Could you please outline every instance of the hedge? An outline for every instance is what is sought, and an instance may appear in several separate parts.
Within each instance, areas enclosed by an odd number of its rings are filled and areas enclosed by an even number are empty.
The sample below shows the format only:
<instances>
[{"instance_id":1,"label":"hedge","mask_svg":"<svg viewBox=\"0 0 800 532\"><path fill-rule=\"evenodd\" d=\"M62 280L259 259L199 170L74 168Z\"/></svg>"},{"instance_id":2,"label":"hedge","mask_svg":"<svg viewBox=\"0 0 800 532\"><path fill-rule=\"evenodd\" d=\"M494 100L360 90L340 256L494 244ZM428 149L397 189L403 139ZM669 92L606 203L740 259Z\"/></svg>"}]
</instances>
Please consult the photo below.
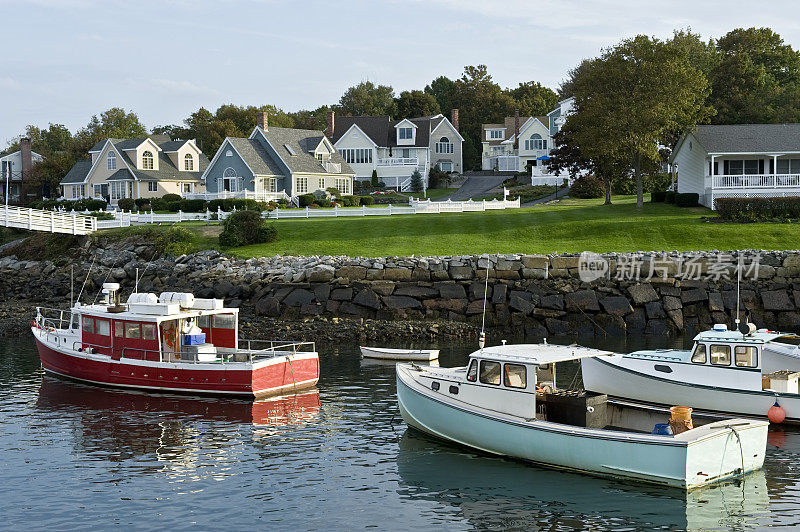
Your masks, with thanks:
<instances>
[{"instance_id":1,"label":"hedge","mask_svg":"<svg viewBox=\"0 0 800 532\"><path fill-rule=\"evenodd\" d=\"M789 221L800 220L800 197L788 197L776 198L757 197L753 198L716 198L715 207L720 217L727 220L742 222L771 221Z\"/></svg>"},{"instance_id":2,"label":"hedge","mask_svg":"<svg viewBox=\"0 0 800 532\"><path fill-rule=\"evenodd\" d=\"M373 205L374 203L374 197L372 196L361 196L359 202L361 206L366 206Z\"/></svg>"},{"instance_id":3,"label":"hedge","mask_svg":"<svg viewBox=\"0 0 800 532\"><path fill-rule=\"evenodd\" d=\"M604 197L605 194L602 180L592 175L584 175L575 180L570 188L570 196L577 198L599 198Z\"/></svg>"},{"instance_id":4,"label":"hedge","mask_svg":"<svg viewBox=\"0 0 800 532\"><path fill-rule=\"evenodd\" d=\"M675 205L681 207L694 207L698 206L699 198L699 193L676 193L674 197Z\"/></svg>"},{"instance_id":5,"label":"hedge","mask_svg":"<svg viewBox=\"0 0 800 532\"><path fill-rule=\"evenodd\" d=\"M667 192L665 191L653 191L651 194L651 202L665 202Z\"/></svg>"},{"instance_id":6,"label":"hedge","mask_svg":"<svg viewBox=\"0 0 800 532\"><path fill-rule=\"evenodd\" d=\"M675 200L676 192L672 191L667 191L665 194L665 202L674 204Z\"/></svg>"}]
</instances>

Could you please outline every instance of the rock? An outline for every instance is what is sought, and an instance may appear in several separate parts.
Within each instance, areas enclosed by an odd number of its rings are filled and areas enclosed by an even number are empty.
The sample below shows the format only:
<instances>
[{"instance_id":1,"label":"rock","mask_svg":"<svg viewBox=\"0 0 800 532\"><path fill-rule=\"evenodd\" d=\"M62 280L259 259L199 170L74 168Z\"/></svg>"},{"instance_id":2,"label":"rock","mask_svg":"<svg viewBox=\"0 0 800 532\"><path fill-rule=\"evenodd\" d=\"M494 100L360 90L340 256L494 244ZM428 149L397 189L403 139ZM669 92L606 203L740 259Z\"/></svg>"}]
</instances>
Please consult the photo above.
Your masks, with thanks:
<instances>
[{"instance_id":1,"label":"rock","mask_svg":"<svg viewBox=\"0 0 800 532\"><path fill-rule=\"evenodd\" d=\"M656 291L651 284L647 283L643 283L628 287L628 291L635 305L642 305L646 303L658 301L659 297Z\"/></svg>"},{"instance_id":2,"label":"rock","mask_svg":"<svg viewBox=\"0 0 800 532\"><path fill-rule=\"evenodd\" d=\"M440 283L435 283L434 288L438 290L439 294L442 299L465 299L467 296L463 285L450 282L444 282Z\"/></svg>"},{"instance_id":3,"label":"rock","mask_svg":"<svg viewBox=\"0 0 800 532\"><path fill-rule=\"evenodd\" d=\"M384 278L384 269L379 269L371 268L366 271L365 279L370 280L376 280Z\"/></svg>"},{"instance_id":4,"label":"rock","mask_svg":"<svg viewBox=\"0 0 800 532\"><path fill-rule=\"evenodd\" d=\"M596 294L591 290L579 290L575 292L566 294L564 297L566 309L572 311L599 311L600 309Z\"/></svg>"},{"instance_id":5,"label":"rock","mask_svg":"<svg viewBox=\"0 0 800 532\"><path fill-rule=\"evenodd\" d=\"M788 293L784 290L776 290L772 291L766 291L760 292L764 310L771 311L785 311L794 310L795 307L789 297Z\"/></svg>"},{"instance_id":6,"label":"rock","mask_svg":"<svg viewBox=\"0 0 800 532\"><path fill-rule=\"evenodd\" d=\"M327 282L333 279L336 271L332 266L325 264L320 264L306 271L306 280L310 282Z\"/></svg>"},{"instance_id":7,"label":"rock","mask_svg":"<svg viewBox=\"0 0 800 532\"><path fill-rule=\"evenodd\" d=\"M677 310L682 308L682 303L680 297L666 296L663 299L663 306L666 311Z\"/></svg>"},{"instance_id":8,"label":"rock","mask_svg":"<svg viewBox=\"0 0 800 532\"><path fill-rule=\"evenodd\" d=\"M662 305L658 300L653 302L649 302L645 304L645 310L648 320L662 319L666 317L666 314Z\"/></svg>"},{"instance_id":9,"label":"rock","mask_svg":"<svg viewBox=\"0 0 800 532\"><path fill-rule=\"evenodd\" d=\"M451 279L456 280L469 280L473 278L474 271L471 266L451 266L449 269L449 275Z\"/></svg>"},{"instance_id":10,"label":"rock","mask_svg":"<svg viewBox=\"0 0 800 532\"><path fill-rule=\"evenodd\" d=\"M675 326L678 330L682 330L684 326L683 314L681 308L676 310L671 310L667 311L667 316L671 319Z\"/></svg>"},{"instance_id":11,"label":"rock","mask_svg":"<svg viewBox=\"0 0 800 532\"><path fill-rule=\"evenodd\" d=\"M521 278L519 271L511 270L494 270L494 277L498 279L513 280L517 280Z\"/></svg>"},{"instance_id":12,"label":"rock","mask_svg":"<svg viewBox=\"0 0 800 532\"><path fill-rule=\"evenodd\" d=\"M389 309L421 308L422 304L417 300L412 297L392 295L394 296L382 296L383 304Z\"/></svg>"},{"instance_id":13,"label":"rock","mask_svg":"<svg viewBox=\"0 0 800 532\"><path fill-rule=\"evenodd\" d=\"M314 287L314 294L316 301L320 302L324 302L328 300L331 292L331 288L330 284L325 283L323 284L319 284Z\"/></svg>"},{"instance_id":14,"label":"rock","mask_svg":"<svg viewBox=\"0 0 800 532\"><path fill-rule=\"evenodd\" d=\"M417 281L430 281L431 277L431 273L428 269L420 267L416 267L412 270L411 279Z\"/></svg>"},{"instance_id":15,"label":"rock","mask_svg":"<svg viewBox=\"0 0 800 532\"><path fill-rule=\"evenodd\" d=\"M351 280L362 280L366 278L367 272L367 268L360 266L344 266L338 269L337 269L335 273L336 277L339 277Z\"/></svg>"},{"instance_id":16,"label":"rock","mask_svg":"<svg viewBox=\"0 0 800 532\"><path fill-rule=\"evenodd\" d=\"M545 296L541 298L538 306L547 309L560 310L564 310L564 296L560 294L551 295Z\"/></svg>"},{"instance_id":17,"label":"rock","mask_svg":"<svg viewBox=\"0 0 800 532\"><path fill-rule=\"evenodd\" d=\"M492 303L505 303L507 295L507 286L504 284L497 284L493 286L492 300L491 298Z\"/></svg>"},{"instance_id":18,"label":"rock","mask_svg":"<svg viewBox=\"0 0 800 532\"><path fill-rule=\"evenodd\" d=\"M358 293L352 301L357 305L373 309L379 309L381 305L380 299L376 293L372 290L368 288L365 288Z\"/></svg>"},{"instance_id":19,"label":"rock","mask_svg":"<svg viewBox=\"0 0 800 532\"><path fill-rule=\"evenodd\" d=\"M284 304L290 307L298 307L304 304L309 303L314 300L314 294L308 290L301 288L295 288L292 292L285 297L283 301Z\"/></svg>"},{"instance_id":20,"label":"rock","mask_svg":"<svg viewBox=\"0 0 800 532\"><path fill-rule=\"evenodd\" d=\"M469 290L470 298L473 300L483 300L486 292L486 285L482 282L477 281L470 284ZM490 301L492 294L493 290L493 286L489 284L488 289L488 295L487 297Z\"/></svg>"},{"instance_id":21,"label":"rock","mask_svg":"<svg viewBox=\"0 0 800 532\"><path fill-rule=\"evenodd\" d=\"M683 290L681 293L681 299L683 304L705 301L708 299L708 294L704 288L694 288L696 289Z\"/></svg>"},{"instance_id":22,"label":"rock","mask_svg":"<svg viewBox=\"0 0 800 532\"><path fill-rule=\"evenodd\" d=\"M439 294L437 290L433 288L413 285L405 285L397 288L394 292L395 295L400 296L408 296L420 299L429 299Z\"/></svg>"},{"instance_id":23,"label":"rock","mask_svg":"<svg viewBox=\"0 0 800 532\"><path fill-rule=\"evenodd\" d=\"M382 280L374 281L369 285L373 291L379 295L391 295L394 291L396 286L394 282Z\"/></svg>"},{"instance_id":24,"label":"rock","mask_svg":"<svg viewBox=\"0 0 800 532\"><path fill-rule=\"evenodd\" d=\"M127 274L123 268L114 268L111 273L111 277L116 280L122 280L127 278Z\"/></svg>"},{"instance_id":25,"label":"rock","mask_svg":"<svg viewBox=\"0 0 800 532\"><path fill-rule=\"evenodd\" d=\"M524 267L530 269L537 269L546 270L549 265L549 260L546 256L542 255L523 255L520 259Z\"/></svg>"},{"instance_id":26,"label":"rock","mask_svg":"<svg viewBox=\"0 0 800 532\"><path fill-rule=\"evenodd\" d=\"M340 288L332 290L330 296L331 299L339 301L351 301L353 298L353 289L348 287L349 288Z\"/></svg>"},{"instance_id":27,"label":"rock","mask_svg":"<svg viewBox=\"0 0 800 532\"><path fill-rule=\"evenodd\" d=\"M714 311L724 311L725 307L723 299L721 294L717 292L712 292L708 294L709 299L708 300L709 310L713 312Z\"/></svg>"},{"instance_id":28,"label":"rock","mask_svg":"<svg viewBox=\"0 0 800 532\"><path fill-rule=\"evenodd\" d=\"M228 296L228 295L234 286L231 282L227 281L223 281L215 286L214 287L214 296L217 298L222 299Z\"/></svg>"},{"instance_id":29,"label":"rock","mask_svg":"<svg viewBox=\"0 0 800 532\"><path fill-rule=\"evenodd\" d=\"M482 314L484 309L482 300L477 300L470 302L467 306L465 311L467 315L473 315ZM487 311L490 311L490 307L487 303Z\"/></svg>"},{"instance_id":30,"label":"rock","mask_svg":"<svg viewBox=\"0 0 800 532\"><path fill-rule=\"evenodd\" d=\"M570 333L569 323L565 321L553 318L545 318L545 324L547 329L551 335L560 336L564 336Z\"/></svg>"},{"instance_id":31,"label":"rock","mask_svg":"<svg viewBox=\"0 0 800 532\"><path fill-rule=\"evenodd\" d=\"M260 315L272 317L278 317L280 314L280 302L275 297L266 297L259 299L255 306L255 311L256 315Z\"/></svg>"},{"instance_id":32,"label":"rock","mask_svg":"<svg viewBox=\"0 0 800 532\"><path fill-rule=\"evenodd\" d=\"M524 268L521 270L522 278L527 279L547 279L547 269L536 269Z\"/></svg>"},{"instance_id":33,"label":"rock","mask_svg":"<svg viewBox=\"0 0 800 532\"><path fill-rule=\"evenodd\" d=\"M509 307L514 310L518 311L526 315L531 314L534 309L534 305L529 301L515 294L510 297L509 303Z\"/></svg>"},{"instance_id":34,"label":"rock","mask_svg":"<svg viewBox=\"0 0 800 532\"><path fill-rule=\"evenodd\" d=\"M650 334L654 335L665 336L669 335L670 331L669 327L666 321L662 319L649 319L647 323L645 330L645 334Z\"/></svg>"},{"instance_id":35,"label":"rock","mask_svg":"<svg viewBox=\"0 0 800 532\"><path fill-rule=\"evenodd\" d=\"M404 268L385 268L384 271L383 279L397 281L405 281L411 279L411 270Z\"/></svg>"},{"instance_id":36,"label":"rock","mask_svg":"<svg viewBox=\"0 0 800 532\"><path fill-rule=\"evenodd\" d=\"M646 325L646 319L644 310L641 308L635 308L632 313L628 314L625 318L626 326L628 330L637 331L645 329Z\"/></svg>"},{"instance_id":37,"label":"rock","mask_svg":"<svg viewBox=\"0 0 800 532\"><path fill-rule=\"evenodd\" d=\"M578 268L580 261L580 256L555 256L550 259L550 268L555 269L559 269Z\"/></svg>"},{"instance_id":38,"label":"rock","mask_svg":"<svg viewBox=\"0 0 800 532\"><path fill-rule=\"evenodd\" d=\"M602 306L606 313L616 316L624 316L633 312L633 310L627 298L623 296L611 296L600 299L600 305Z\"/></svg>"},{"instance_id":39,"label":"rock","mask_svg":"<svg viewBox=\"0 0 800 532\"><path fill-rule=\"evenodd\" d=\"M787 268L794 267L800 267L800 254L794 253L793 254L789 254L785 257L783 261L782 266Z\"/></svg>"},{"instance_id":40,"label":"rock","mask_svg":"<svg viewBox=\"0 0 800 532\"><path fill-rule=\"evenodd\" d=\"M232 299L225 304L226 307L235 308L239 308L241 305L242 301L239 299Z\"/></svg>"}]
</instances>

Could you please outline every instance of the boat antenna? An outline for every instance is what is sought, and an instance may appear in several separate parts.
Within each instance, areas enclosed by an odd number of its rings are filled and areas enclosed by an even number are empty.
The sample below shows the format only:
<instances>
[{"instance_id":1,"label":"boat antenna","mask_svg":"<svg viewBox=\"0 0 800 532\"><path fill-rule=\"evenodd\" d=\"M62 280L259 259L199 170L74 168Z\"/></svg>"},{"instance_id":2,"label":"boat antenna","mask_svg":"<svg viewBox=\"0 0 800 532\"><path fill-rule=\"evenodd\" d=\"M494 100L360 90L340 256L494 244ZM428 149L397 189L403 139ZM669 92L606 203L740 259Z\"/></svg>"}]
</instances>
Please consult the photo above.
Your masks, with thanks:
<instances>
[{"instance_id":1,"label":"boat antenna","mask_svg":"<svg viewBox=\"0 0 800 532\"><path fill-rule=\"evenodd\" d=\"M134 293L138 293L138 287L139 273L139 269L137 266L136 271L135 282Z\"/></svg>"},{"instance_id":2,"label":"boat antenna","mask_svg":"<svg viewBox=\"0 0 800 532\"><path fill-rule=\"evenodd\" d=\"M485 323L486 309L488 290L489 266L490 262L488 253L487 258L486 271L484 292L483 305L482 320L481 331L479 337L479 347L482 351L485 345Z\"/></svg>"},{"instance_id":3,"label":"boat antenna","mask_svg":"<svg viewBox=\"0 0 800 532\"><path fill-rule=\"evenodd\" d=\"M736 297L736 311L735 326L737 330L739 330L740 320L740 284L741 280L742 258L740 252L737 258L737 274Z\"/></svg>"},{"instance_id":4,"label":"boat antenna","mask_svg":"<svg viewBox=\"0 0 800 532\"><path fill-rule=\"evenodd\" d=\"M74 305L74 264L70 264L70 308L71 310Z\"/></svg>"},{"instance_id":5,"label":"boat antenna","mask_svg":"<svg viewBox=\"0 0 800 532\"><path fill-rule=\"evenodd\" d=\"M79 301L85 286L94 264L96 257L94 254L92 262L88 271L85 279L80 290L77 298L76 301Z\"/></svg>"}]
</instances>

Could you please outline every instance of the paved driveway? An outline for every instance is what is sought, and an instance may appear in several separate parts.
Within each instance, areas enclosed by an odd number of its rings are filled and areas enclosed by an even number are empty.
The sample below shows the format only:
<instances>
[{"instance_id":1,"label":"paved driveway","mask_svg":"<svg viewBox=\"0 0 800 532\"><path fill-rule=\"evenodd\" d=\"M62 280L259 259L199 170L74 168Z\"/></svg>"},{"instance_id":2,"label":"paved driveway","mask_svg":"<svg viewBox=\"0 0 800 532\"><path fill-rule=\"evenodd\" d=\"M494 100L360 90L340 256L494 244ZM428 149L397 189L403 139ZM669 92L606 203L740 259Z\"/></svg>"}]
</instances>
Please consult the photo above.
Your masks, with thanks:
<instances>
[{"instance_id":1,"label":"paved driveway","mask_svg":"<svg viewBox=\"0 0 800 532\"><path fill-rule=\"evenodd\" d=\"M484 195L490 190L501 185L510 176L469 176L458 190L448 198L454 201L461 201L466 200Z\"/></svg>"}]
</instances>

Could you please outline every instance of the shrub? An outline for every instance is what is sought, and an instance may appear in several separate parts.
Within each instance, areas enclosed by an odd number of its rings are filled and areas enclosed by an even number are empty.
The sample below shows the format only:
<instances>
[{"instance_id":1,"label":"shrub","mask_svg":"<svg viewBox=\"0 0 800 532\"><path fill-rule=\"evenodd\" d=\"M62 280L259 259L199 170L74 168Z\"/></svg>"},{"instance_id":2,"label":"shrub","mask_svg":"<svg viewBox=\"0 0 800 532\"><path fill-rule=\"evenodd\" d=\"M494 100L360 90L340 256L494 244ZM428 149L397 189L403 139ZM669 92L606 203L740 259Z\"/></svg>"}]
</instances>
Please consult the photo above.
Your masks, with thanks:
<instances>
[{"instance_id":1,"label":"shrub","mask_svg":"<svg viewBox=\"0 0 800 532\"><path fill-rule=\"evenodd\" d=\"M331 202L329 199L325 198L317 198L315 202L318 207L321 207L326 208L331 206Z\"/></svg>"},{"instance_id":2,"label":"shrub","mask_svg":"<svg viewBox=\"0 0 800 532\"><path fill-rule=\"evenodd\" d=\"M185 212L205 212L206 208L206 201L202 199L198 199L186 200L187 199L181 201L181 210Z\"/></svg>"},{"instance_id":3,"label":"shrub","mask_svg":"<svg viewBox=\"0 0 800 532\"><path fill-rule=\"evenodd\" d=\"M372 187L376 187L380 186L376 169L373 169L371 176L371 183Z\"/></svg>"},{"instance_id":4,"label":"shrub","mask_svg":"<svg viewBox=\"0 0 800 532\"><path fill-rule=\"evenodd\" d=\"M790 197L774 198L758 197L756 198L719 198L715 200L715 207L720 217L727 220L741 222L770 221L789 221L800 220L800 197Z\"/></svg>"},{"instance_id":5,"label":"shrub","mask_svg":"<svg viewBox=\"0 0 800 532\"><path fill-rule=\"evenodd\" d=\"M96 212L91 212L90 215L98 219L99 220L111 220L115 219L115 217L112 213L106 212L100 212L94 211Z\"/></svg>"},{"instance_id":6,"label":"shrub","mask_svg":"<svg viewBox=\"0 0 800 532\"><path fill-rule=\"evenodd\" d=\"M151 198L135 198L134 202L137 208L141 209L145 207L146 205L150 205L151 201Z\"/></svg>"},{"instance_id":7,"label":"shrub","mask_svg":"<svg viewBox=\"0 0 800 532\"><path fill-rule=\"evenodd\" d=\"M599 198L604 197L604 189L602 180L593 175L585 175L575 180L570 188L570 196L578 198Z\"/></svg>"},{"instance_id":8,"label":"shrub","mask_svg":"<svg viewBox=\"0 0 800 532\"><path fill-rule=\"evenodd\" d=\"M366 206L373 205L375 199L371 196L361 196L359 200L360 205L362 206Z\"/></svg>"},{"instance_id":9,"label":"shrub","mask_svg":"<svg viewBox=\"0 0 800 532\"><path fill-rule=\"evenodd\" d=\"M424 184L422 176L419 171L420 170L415 169L412 174L411 177L410 187L413 192L421 192L424 188Z\"/></svg>"},{"instance_id":10,"label":"shrub","mask_svg":"<svg viewBox=\"0 0 800 532\"><path fill-rule=\"evenodd\" d=\"M665 202L668 203L674 204L675 202L676 191L667 191L665 194Z\"/></svg>"},{"instance_id":11,"label":"shrub","mask_svg":"<svg viewBox=\"0 0 800 532\"><path fill-rule=\"evenodd\" d=\"M244 210L233 213L224 221L223 231L219 237L219 241L222 246L229 247L234 247L252 244L271 242L277 239L277 228L272 224L261 218L260 213L253 211Z\"/></svg>"},{"instance_id":12,"label":"shrub","mask_svg":"<svg viewBox=\"0 0 800 532\"><path fill-rule=\"evenodd\" d=\"M299 206L302 207L306 207L316 202L316 197L312 194L304 194L299 196Z\"/></svg>"},{"instance_id":13,"label":"shrub","mask_svg":"<svg viewBox=\"0 0 800 532\"><path fill-rule=\"evenodd\" d=\"M130 198L120 198L117 205L119 209L124 210L132 211L136 206L134 199Z\"/></svg>"},{"instance_id":14,"label":"shrub","mask_svg":"<svg viewBox=\"0 0 800 532\"><path fill-rule=\"evenodd\" d=\"M694 207L698 206L699 198L699 193L677 193L674 198L676 206L683 207Z\"/></svg>"},{"instance_id":15,"label":"shrub","mask_svg":"<svg viewBox=\"0 0 800 532\"><path fill-rule=\"evenodd\" d=\"M165 210L167 210L171 212L176 213L181 209L182 200L178 200L176 201L168 201L164 206Z\"/></svg>"},{"instance_id":16,"label":"shrub","mask_svg":"<svg viewBox=\"0 0 800 532\"><path fill-rule=\"evenodd\" d=\"M651 194L651 202L664 202L666 197L666 191L653 191Z\"/></svg>"},{"instance_id":17,"label":"shrub","mask_svg":"<svg viewBox=\"0 0 800 532\"><path fill-rule=\"evenodd\" d=\"M178 194L172 193L168 193L161 197L161 198L164 202L177 201L178 201L182 200L182 197Z\"/></svg>"},{"instance_id":18,"label":"shrub","mask_svg":"<svg viewBox=\"0 0 800 532\"><path fill-rule=\"evenodd\" d=\"M327 192L332 196L339 197L341 196L341 193L338 188L334 187L329 187L324 190Z\"/></svg>"}]
</instances>

